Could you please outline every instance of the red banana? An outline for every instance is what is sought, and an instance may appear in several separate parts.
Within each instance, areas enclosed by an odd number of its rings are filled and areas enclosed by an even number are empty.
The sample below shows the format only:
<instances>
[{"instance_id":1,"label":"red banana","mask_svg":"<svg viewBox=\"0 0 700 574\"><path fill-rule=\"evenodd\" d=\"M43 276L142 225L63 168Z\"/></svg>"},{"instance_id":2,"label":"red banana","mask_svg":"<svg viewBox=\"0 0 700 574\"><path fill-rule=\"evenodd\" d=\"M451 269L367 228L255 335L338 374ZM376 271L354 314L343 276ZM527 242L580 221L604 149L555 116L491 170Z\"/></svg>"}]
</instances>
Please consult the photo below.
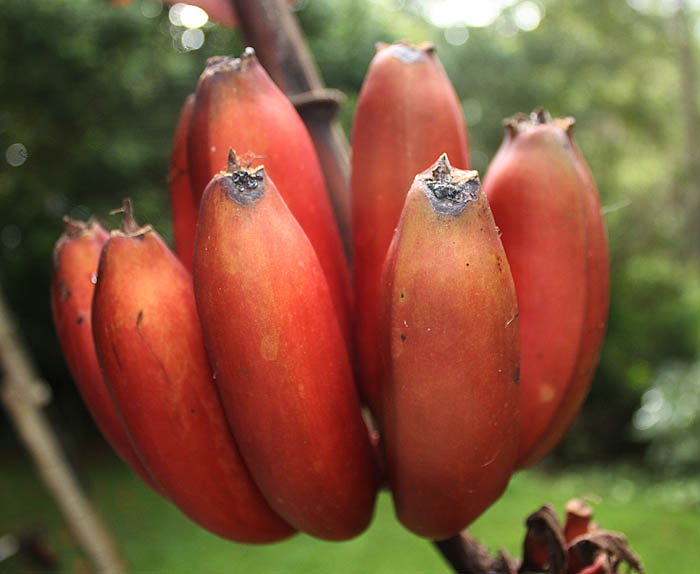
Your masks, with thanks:
<instances>
[{"instance_id":1,"label":"red banana","mask_svg":"<svg viewBox=\"0 0 700 574\"><path fill-rule=\"evenodd\" d=\"M587 245L586 253L587 275L587 294L583 336L579 350L575 373L552 426L528 459L522 462L524 467L533 464L550 452L561 440L573 423L587 395L599 358L605 335L609 304L609 257L607 233L602 215L600 199L595 182L588 166L575 141L570 127L567 133L571 145L577 157L577 164L585 189L583 200Z\"/></svg>"},{"instance_id":2,"label":"red banana","mask_svg":"<svg viewBox=\"0 0 700 574\"><path fill-rule=\"evenodd\" d=\"M101 251L109 235L95 220L89 220L87 224L65 217L65 233L58 240L54 249L54 269L51 288L51 302L54 325L68 366L83 399L95 422L107 441L118 454L143 480L156 490L160 489L137 457L110 397L99 367L92 334L91 308L97 275L98 263Z\"/></svg>"},{"instance_id":3,"label":"red banana","mask_svg":"<svg viewBox=\"0 0 700 574\"><path fill-rule=\"evenodd\" d=\"M190 274L150 226L140 227L133 220L129 203L125 202L125 214L121 232L113 232L101 256L93 307L93 329L98 358L113 399L140 458L171 500L187 515L202 526L223 537L242 542L268 542L285 538L294 531L267 506L245 467L227 424L215 386L205 350L197 314Z\"/></svg>"},{"instance_id":4,"label":"red banana","mask_svg":"<svg viewBox=\"0 0 700 574\"><path fill-rule=\"evenodd\" d=\"M187 153L187 138L194 100L194 95L190 94L187 98L183 106L175 133L170 160L169 180L170 200L175 248L176 253L187 269L191 271L197 216L197 204L191 187Z\"/></svg>"},{"instance_id":5,"label":"red banana","mask_svg":"<svg viewBox=\"0 0 700 574\"><path fill-rule=\"evenodd\" d=\"M436 163L417 176L408 193L399 226L390 247L384 269L384 324L386 378L383 384L383 425L388 474L399 520L414 533L437 540L451 537L467 526L500 496L509 481L517 455L519 419L519 346L516 295L506 256L476 172L453 169L444 154Z\"/></svg>"},{"instance_id":6,"label":"red banana","mask_svg":"<svg viewBox=\"0 0 700 574\"><path fill-rule=\"evenodd\" d=\"M489 168L484 184L512 269L517 291L520 316L522 348L522 422L519 467L529 466L543 457L556 445L573 421L587 393L603 339L607 314L609 281L607 242L597 191L591 175L572 137L573 119L552 119L541 109L529 117L519 116L508 121L506 138Z\"/></svg>"},{"instance_id":7,"label":"red banana","mask_svg":"<svg viewBox=\"0 0 700 574\"><path fill-rule=\"evenodd\" d=\"M193 189L198 201L211 178L226 167L229 148L234 148L243 156L250 154L264 158L266 167L290 210L301 226L315 250L327 280L337 316L345 339L349 342L352 295L349 275L339 234L333 215L321 168L310 137L301 119L290 102L272 81L259 63L252 48L247 48L240 59L219 57L210 59L198 82L188 142L188 153Z\"/></svg>"},{"instance_id":8,"label":"red banana","mask_svg":"<svg viewBox=\"0 0 700 574\"><path fill-rule=\"evenodd\" d=\"M356 341L361 373L360 385L365 399L375 414L380 411L379 364L376 320L378 311L382 266L403 207L407 192L416 174L426 169L442 153L447 153L457 168L469 168L467 132L458 98L431 45L414 46L405 42L392 45L379 44L377 53L371 63L358 100L352 135L352 209L354 282L357 314Z\"/></svg>"},{"instance_id":9,"label":"red banana","mask_svg":"<svg viewBox=\"0 0 700 574\"><path fill-rule=\"evenodd\" d=\"M195 292L207 346L226 413L249 470L271 506L294 527L320 538L338 540L349 538L363 531L371 518L377 486L377 475L369 436L363 420L345 345L334 314L328 286L318 259L311 244L262 166L255 169L243 167L232 151L228 171L215 176L202 197L195 248L194 269Z\"/></svg>"}]
</instances>

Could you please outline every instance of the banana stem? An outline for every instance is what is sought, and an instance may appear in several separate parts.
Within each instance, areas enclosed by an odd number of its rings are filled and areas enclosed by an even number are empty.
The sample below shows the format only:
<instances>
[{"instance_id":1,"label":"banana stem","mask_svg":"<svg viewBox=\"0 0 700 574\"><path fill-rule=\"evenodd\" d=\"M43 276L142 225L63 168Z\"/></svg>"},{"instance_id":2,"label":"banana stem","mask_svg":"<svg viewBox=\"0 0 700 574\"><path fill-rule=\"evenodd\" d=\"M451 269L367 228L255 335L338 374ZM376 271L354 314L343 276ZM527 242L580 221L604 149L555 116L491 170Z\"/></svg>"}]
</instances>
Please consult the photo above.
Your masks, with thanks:
<instances>
[{"instance_id":1,"label":"banana stem","mask_svg":"<svg viewBox=\"0 0 700 574\"><path fill-rule=\"evenodd\" d=\"M435 541L433 543L438 551L454 570L455 574L485 574L493 572L493 561L488 552L479 542L466 531L445 540Z\"/></svg>"}]
</instances>

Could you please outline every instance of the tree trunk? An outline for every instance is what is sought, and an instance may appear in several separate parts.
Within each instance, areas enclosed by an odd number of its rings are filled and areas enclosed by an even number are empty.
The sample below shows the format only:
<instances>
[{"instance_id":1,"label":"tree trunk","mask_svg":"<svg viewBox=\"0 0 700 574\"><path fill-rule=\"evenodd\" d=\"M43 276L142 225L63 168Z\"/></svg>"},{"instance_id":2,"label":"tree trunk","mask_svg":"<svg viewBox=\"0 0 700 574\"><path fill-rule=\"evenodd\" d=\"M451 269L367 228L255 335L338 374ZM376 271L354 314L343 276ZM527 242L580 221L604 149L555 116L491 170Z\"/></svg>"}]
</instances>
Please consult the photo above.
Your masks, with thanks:
<instances>
[{"instance_id":1,"label":"tree trunk","mask_svg":"<svg viewBox=\"0 0 700 574\"><path fill-rule=\"evenodd\" d=\"M114 539L79 485L72 471L51 427L41 409L49 402L51 393L47 384L39 379L24 348L5 304L0 290L0 364L4 373L4 380L0 390L0 398L4 404L20 438L31 455L44 482L57 502L78 542L98 573L118 574L126 571L124 563L119 553Z\"/></svg>"},{"instance_id":2,"label":"tree trunk","mask_svg":"<svg viewBox=\"0 0 700 574\"><path fill-rule=\"evenodd\" d=\"M680 77L680 92L682 119L685 132L684 143L684 178L681 188L682 197L678 203L685 214L690 250L695 257L700 257L700 118L698 114L698 76L694 51L693 16L686 0L678 0L673 29L678 53L678 62Z\"/></svg>"}]
</instances>

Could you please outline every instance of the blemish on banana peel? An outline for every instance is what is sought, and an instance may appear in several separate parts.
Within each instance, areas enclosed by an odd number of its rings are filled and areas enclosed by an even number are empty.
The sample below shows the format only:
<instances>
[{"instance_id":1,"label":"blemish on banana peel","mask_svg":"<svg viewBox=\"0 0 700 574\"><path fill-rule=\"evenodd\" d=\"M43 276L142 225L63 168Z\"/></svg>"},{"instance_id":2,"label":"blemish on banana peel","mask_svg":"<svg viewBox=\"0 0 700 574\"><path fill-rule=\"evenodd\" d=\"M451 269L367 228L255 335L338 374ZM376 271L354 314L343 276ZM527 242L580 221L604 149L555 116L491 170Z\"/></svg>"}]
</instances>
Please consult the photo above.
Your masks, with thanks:
<instances>
[{"instance_id":1,"label":"blemish on banana peel","mask_svg":"<svg viewBox=\"0 0 700 574\"><path fill-rule=\"evenodd\" d=\"M277 360L279 343L279 338L277 333L269 333L262 337L260 348L260 353L262 358L267 361L272 361Z\"/></svg>"},{"instance_id":2,"label":"blemish on banana peel","mask_svg":"<svg viewBox=\"0 0 700 574\"><path fill-rule=\"evenodd\" d=\"M480 464L480 468L485 468L492 464L494 462L495 462L498 457L502 451L503 447L502 443L499 443L499 445L494 454L487 459L487 460Z\"/></svg>"},{"instance_id":3,"label":"blemish on banana peel","mask_svg":"<svg viewBox=\"0 0 700 574\"><path fill-rule=\"evenodd\" d=\"M58 284L58 285L60 293L60 301L63 302L65 301L70 297L71 293L70 289L68 287L64 281L60 280L59 279Z\"/></svg>"},{"instance_id":4,"label":"blemish on banana peel","mask_svg":"<svg viewBox=\"0 0 700 574\"><path fill-rule=\"evenodd\" d=\"M502 260L501 256L496 254L495 257L497 268L499 273L502 273L503 271L502 264Z\"/></svg>"},{"instance_id":5,"label":"blemish on banana peel","mask_svg":"<svg viewBox=\"0 0 700 574\"><path fill-rule=\"evenodd\" d=\"M556 393L554 387L550 385L545 384L540 387L539 391L539 395L538 397L540 402L544 403L548 403L552 401Z\"/></svg>"},{"instance_id":6,"label":"blemish on banana peel","mask_svg":"<svg viewBox=\"0 0 700 574\"><path fill-rule=\"evenodd\" d=\"M466 171L453 169L449 162L447 154L443 154L432 167L431 176L423 179L424 189L426 195L430 201L433 208L440 214L457 216L464 210L468 203L477 201L480 191L480 182L476 171Z\"/></svg>"},{"instance_id":7,"label":"blemish on banana peel","mask_svg":"<svg viewBox=\"0 0 700 574\"><path fill-rule=\"evenodd\" d=\"M392 359L397 359L402 353L404 348L403 344L398 344L399 340L402 343L404 342L406 335L400 328L394 327L392 329L392 338L391 351ZM395 344L392 342L394 341L398 342Z\"/></svg>"}]
</instances>

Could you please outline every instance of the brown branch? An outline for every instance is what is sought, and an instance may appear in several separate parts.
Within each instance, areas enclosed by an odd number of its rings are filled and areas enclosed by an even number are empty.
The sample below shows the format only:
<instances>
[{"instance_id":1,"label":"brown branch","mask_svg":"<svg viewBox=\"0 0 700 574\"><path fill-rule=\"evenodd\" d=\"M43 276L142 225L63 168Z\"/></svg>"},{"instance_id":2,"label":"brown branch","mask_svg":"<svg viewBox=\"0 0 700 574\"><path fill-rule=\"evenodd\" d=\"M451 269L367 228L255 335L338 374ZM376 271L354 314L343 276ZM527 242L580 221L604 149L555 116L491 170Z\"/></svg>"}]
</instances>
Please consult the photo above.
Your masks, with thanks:
<instances>
[{"instance_id":1,"label":"brown branch","mask_svg":"<svg viewBox=\"0 0 700 574\"><path fill-rule=\"evenodd\" d=\"M350 194L349 190L350 168L349 144L341 126L335 118L339 103L338 92L326 90L320 75L301 33L298 23L284 0L230 0L237 14L244 35L247 41L255 50L259 60L276 83L295 104L311 136L323 170L346 253L350 256Z\"/></svg>"},{"instance_id":2,"label":"brown branch","mask_svg":"<svg viewBox=\"0 0 700 574\"><path fill-rule=\"evenodd\" d=\"M433 542L437 549L452 568L456 574L488 574L495 572L493 564L493 560L485 547L465 531L449 539Z\"/></svg>"},{"instance_id":3,"label":"brown branch","mask_svg":"<svg viewBox=\"0 0 700 574\"><path fill-rule=\"evenodd\" d=\"M54 497L77 540L97 572L118 574L126 571L115 541L79 485L72 471L49 423L41 410L50 400L50 389L38 376L20 339L4 302L4 298L0 290L0 365L3 369L5 378L0 389L0 397L7 410L20 438L31 455L44 482Z\"/></svg>"},{"instance_id":4,"label":"brown branch","mask_svg":"<svg viewBox=\"0 0 700 574\"><path fill-rule=\"evenodd\" d=\"M684 132L684 158L681 165L685 173L679 195L676 199L680 209L685 214L689 240L687 246L696 258L700 257L700 224L700 156L700 117L697 110L698 87L699 83L695 53L695 39L693 35L694 15L686 0L677 0L672 32L673 40L676 45L680 83L679 92Z\"/></svg>"}]
</instances>

